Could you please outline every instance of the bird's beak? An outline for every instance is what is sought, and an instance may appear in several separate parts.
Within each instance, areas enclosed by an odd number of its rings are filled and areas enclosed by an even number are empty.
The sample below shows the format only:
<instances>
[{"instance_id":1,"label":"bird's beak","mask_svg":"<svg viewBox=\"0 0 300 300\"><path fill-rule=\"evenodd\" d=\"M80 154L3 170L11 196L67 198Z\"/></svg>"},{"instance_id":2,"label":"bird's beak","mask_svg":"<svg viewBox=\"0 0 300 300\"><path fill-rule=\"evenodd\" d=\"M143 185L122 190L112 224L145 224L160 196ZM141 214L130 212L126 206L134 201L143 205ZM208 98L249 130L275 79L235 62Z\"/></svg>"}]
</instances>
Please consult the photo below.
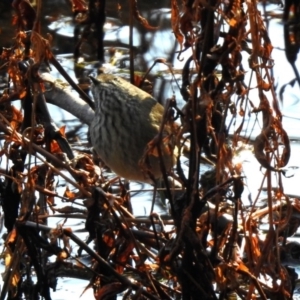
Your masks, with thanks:
<instances>
[{"instance_id":1,"label":"bird's beak","mask_svg":"<svg viewBox=\"0 0 300 300\"><path fill-rule=\"evenodd\" d=\"M97 80L98 79L92 76L89 76L89 77L94 85L98 85L99 83L99 81Z\"/></svg>"}]
</instances>

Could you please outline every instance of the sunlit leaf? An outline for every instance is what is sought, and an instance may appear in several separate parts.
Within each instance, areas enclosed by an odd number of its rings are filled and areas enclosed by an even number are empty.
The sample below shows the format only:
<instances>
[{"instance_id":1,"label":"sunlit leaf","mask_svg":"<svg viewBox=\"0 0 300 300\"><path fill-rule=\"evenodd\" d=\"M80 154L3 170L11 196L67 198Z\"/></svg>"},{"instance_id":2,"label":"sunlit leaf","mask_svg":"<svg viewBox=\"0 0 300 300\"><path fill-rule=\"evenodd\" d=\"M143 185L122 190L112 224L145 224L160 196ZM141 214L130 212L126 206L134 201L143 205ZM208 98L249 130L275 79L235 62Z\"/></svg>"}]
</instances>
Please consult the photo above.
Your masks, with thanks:
<instances>
[{"instance_id":1,"label":"sunlit leaf","mask_svg":"<svg viewBox=\"0 0 300 300\"><path fill-rule=\"evenodd\" d=\"M20 110L18 110L15 106L11 106L11 111L12 115L11 120L12 118L10 125L12 129L18 129L23 120L23 115Z\"/></svg>"},{"instance_id":2,"label":"sunlit leaf","mask_svg":"<svg viewBox=\"0 0 300 300\"><path fill-rule=\"evenodd\" d=\"M60 127L59 130L60 134L64 137L67 137L65 135L66 125L64 125Z\"/></svg>"},{"instance_id":3,"label":"sunlit leaf","mask_svg":"<svg viewBox=\"0 0 300 300\"><path fill-rule=\"evenodd\" d=\"M231 18L229 21L229 25L233 27L237 24L237 20L235 18Z\"/></svg>"},{"instance_id":4,"label":"sunlit leaf","mask_svg":"<svg viewBox=\"0 0 300 300\"><path fill-rule=\"evenodd\" d=\"M52 154L59 153L61 153L62 152L60 147L58 143L56 142L58 141L52 140L51 142L50 149L52 150L50 150Z\"/></svg>"},{"instance_id":5,"label":"sunlit leaf","mask_svg":"<svg viewBox=\"0 0 300 300\"><path fill-rule=\"evenodd\" d=\"M64 193L64 197L69 198L70 200L75 198L76 196L76 194L74 192L70 191L68 186L67 186L65 191Z\"/></svg>"}]
</instances>

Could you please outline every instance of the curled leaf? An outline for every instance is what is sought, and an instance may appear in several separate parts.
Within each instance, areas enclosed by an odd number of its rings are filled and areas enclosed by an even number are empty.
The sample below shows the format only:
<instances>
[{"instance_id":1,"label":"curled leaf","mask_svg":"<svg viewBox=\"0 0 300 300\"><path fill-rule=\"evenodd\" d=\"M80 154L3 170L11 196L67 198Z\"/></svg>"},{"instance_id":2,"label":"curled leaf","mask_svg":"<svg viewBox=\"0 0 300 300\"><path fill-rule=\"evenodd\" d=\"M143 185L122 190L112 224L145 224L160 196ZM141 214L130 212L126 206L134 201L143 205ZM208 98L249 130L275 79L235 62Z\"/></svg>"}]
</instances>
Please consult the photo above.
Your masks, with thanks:
<instances>
[{"instance_id":1,"label":"curled leaf","mask_svg":"<svg viewBox=\"0 0 300 300\"><path fill-rule=\"evenodd\" d=\"M181 33L179 23L180 25L179 18L179 8L176 0L172 0L171 5L171 23L173 31L175 35L176 39L180 45L180 51L181 53L183 43L184 41L184 35Z\"/></svg>"},{"instance_id":2,"label":"curled leaf","mask_svg":"<svg viewBox=\"0 0 300 300\"><path fill-rule=\"evenodd\" d=\"M136 0L132 0L131 2L133 14L136 20L145 28L149 30L157 30L158 28L159 27L155 27L151 26L145 18L141 16L137 7L137 2Z\"/></svg>"}]
</instances>

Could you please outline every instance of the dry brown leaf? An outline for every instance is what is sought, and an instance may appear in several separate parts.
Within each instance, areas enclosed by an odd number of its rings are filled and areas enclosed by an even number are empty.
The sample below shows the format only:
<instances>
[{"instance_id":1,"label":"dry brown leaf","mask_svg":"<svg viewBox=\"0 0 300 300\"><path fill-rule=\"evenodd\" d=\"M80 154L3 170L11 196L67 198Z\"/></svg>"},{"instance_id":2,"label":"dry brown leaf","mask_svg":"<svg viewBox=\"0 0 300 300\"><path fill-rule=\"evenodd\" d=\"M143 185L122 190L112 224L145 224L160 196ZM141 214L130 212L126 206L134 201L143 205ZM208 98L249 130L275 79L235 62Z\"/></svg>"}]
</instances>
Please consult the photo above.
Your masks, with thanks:
<instances>
[{"instance_id":1,"label":"dry brown leaf","mask_svg":"<svg viewBox=\"0 0 300 300\"><path fill-rule=\"evenodd\" d=\"M150 25L149 24L147 20L148 19L146 19L140 15L137 5L137 1L135 0L131 0L131 2L133 14L136 20L145 28L149 30L157 30L158 28L159 27L154 27Z\"/></svg>"},{"instance_id":2,"label":"dry brown leaf","mask_svg":"<svg viewBox=\"0 0 300 300\"><path fill-rule=\"evenodd\" d=\"M130 255L131 255L132 251L134 248L134 243L127 241L124 250L123 248L121 253L118 253L118 255L116 259L117 267L118 265L117 270L120 273L124 272L123 271L123 265L127 262Z\"/></svg>"},{"instance_id":3,"label":"dry brown leaf","mask_svg":"<svg viewBox=\"0 0 300 300\"><path fill-rule=\"evenodd\" d=\"M250 274L248 267L242 262L240 262L238 266L238 269L242 271Z\"/></svg>"},{"instance_id":4,"label":"dry brown leaf","mask_svg":"<svg viewBox=\"0 0 300 300\"><path fill-rule=\"evenodd\" d=\"M192 29L193 31L193 26L192 24L193 18L192 14L189 10L185 10L181 17L179 21L180 25L180 28L184 35L188 34Z\"/></svg>"},{"instance_id":5,"label":"dry brown leaf","mask_svg":"<svg viewBox=\"0 0 300 300\"><path fill-rule=\"evenodd\" d=\"M64 126L60 127L59 131L62 136L62 137L66 137L65 133L66 127L66 125L62 125Z\"/></svg>"},{"instance_id":6,"label":"dry brown leaf","mask_svg":"<svg viewBox=\"0 0 300 300\"><path fill-rule=\"evenodd\" d=\"M113 237L115 237L114 233L110 230L108 230L103 234L102 238L106 245L110 248L114 247L115 242L115 238Z\"/></svg>"},{"instance_id":7,"label":"dry brown leaf","mask_svg":"<svg viewBox=\"0 0 300 300\"><path fill-rule=\"evenodd\" d=\"M52 140L50 146L50 150L52 154L59 153L61 153L62 152L58 143L56 142L58 141Z\"/></svg>"},{"instance_id":8,"label":"dry brown leaf","mask_svg":"<svg viewBox=\"0 0 300 300\"><path fill-rule=\"evenodd\" d=\"M65 191L64 193L64 197L69 198L69 200L71 200L75 198L76 196L76 194L75 193L70 191L68 186L67 186Z\"/></svg>"},{"instance_id":9,"label":"dry brown leaf","mask_svg":"<svg viewBox=\"0 0 300 300\"><path fill-rule=\"evenodd\" d=\"M256 235L252 235L251 239L249 239L250 243L251 243L252 255L253 255L252 257L254 262L257 262L259 258L261 255L260 249L259 246L260 241L259 240L257 236Z\"/></svg>"},{"instance_id":10,"label":"dry brown leaf","mask_svg":"<svg viewBox=\"0 0 300 300\"><path fill-rule=\"evenodd\" d=\"M12 118L10 124L12 129L17 130L20 125L21 124L23 120L23 116L20 110L19 111L16 107L12 106L11 107Z\"/></svg>"},{"instance_id":11,"label":"dry brown leaf","mask_svg":"<svg viewBox=\"0 0 300 300\"><path fill-rule=\"evenodd\" d=\"M6 242L8 244L12 244L16 242L17 234L17 232L15 228L13 228L13 229L9 234L9 236Z\"/></svg>"},{"instance_id":12,"label":"dry brown leaf","mask_svg":"<svg viewBox=\"0 0 300 300\"><path fill-rule=\"evenodd\" d=\"M180 22L179 17L179 6L178 8L177 0L172 0L171 5L171 23L173 32L175 35L176 39L178 42L180 46L180 50L181 52L184 40L184 36L180 30L179 26Z\"/></svg>"},{"instance_id":13,"label":"dry brown leaf","mask_svg":"<svg viewBox=\"0 0 300 300\"><path fill-rule=\"evenodd\" d=\"M112 282L114 283L107 284L102 287L95 292L94 295L95 299L98 300L110 299L111 298L119 293L121 293L123 290L124 289L122 284L119 282Z\"/></svg>"},{"instance_id":14,"label":"dry brown leaf","mask_svg":"<svg viewBox=\"0 0 300 300\"><path fill-rule=\"evenodd\" d=\"M72 11L75 12L86 12L88 10L88 6L85 0L72 0Z\"/></svg>"},{"instance_id":15,"label":"dry brown leaf","mask_svg":"<svg viewBox=\"0 0 300 300\"><path fill-rule=\"evenodd\" d=\"M68 258L69 256L69 254L65 251L61 251L57 256L57 261L62 261Z\"/></svg>"},{"instance_id":16,"label":"dry brown leaf","mask_svg":"<svg viewBox=\"0 0 300 300\"><path fill-rule=\"evenodd\" d=\"M215 268L215 278L217 283L220 288L220 289L224 289L226 285L226 276L224 275L225 269L228 267L224 264L221 264Z\"/></svg>"},{"instance_id":17,"label":"dry brown leaf","mask_svg":"<svg viewBox=\"0 0 300 300\"><path fill-rule=\"evenodd\" d=\"M47 197L47 203L48 205L53 206L55 202L54 198L55 200L54 196L51 196Z\"/></svg>"}]
</instances>

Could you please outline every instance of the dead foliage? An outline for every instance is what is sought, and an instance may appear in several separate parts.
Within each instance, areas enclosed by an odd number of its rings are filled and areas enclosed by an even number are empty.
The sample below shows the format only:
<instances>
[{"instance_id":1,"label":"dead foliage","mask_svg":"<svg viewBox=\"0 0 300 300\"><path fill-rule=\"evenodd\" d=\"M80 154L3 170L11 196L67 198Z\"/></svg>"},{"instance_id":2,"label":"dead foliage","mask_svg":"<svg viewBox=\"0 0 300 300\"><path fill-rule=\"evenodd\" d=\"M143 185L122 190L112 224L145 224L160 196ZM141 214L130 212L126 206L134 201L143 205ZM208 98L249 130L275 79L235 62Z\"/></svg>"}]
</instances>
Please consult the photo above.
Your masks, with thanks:
<instances>
[{"instance_id":1,"label":"dead foliage","mask_svg":"<svg viewBox=\"0 0 300 300\"><path fill-rule=\"evenodd\" d=\"M58 277L66 276L88 279L87 289L92 287L95 299L113 299L122 292L124 299L227 299L234 293L242 299L292 299L297 275L294 269L286 261L299 261L293 256L299 249L299 245L288 243L288 237L295 233L299 226L299 198L285 194L282 182L290 156L290 141L283 125L272 73L272 44L257 1L172 0L170 5L172 30L180 48L178 56L191 47L192 55L186 61L182 73L181 94L186 103L184 109L178 109L175 97L168 101L164 118L165 122L181 117L181 134L178 138L178 146L183 149L183 134L187 135L190 142L188 175L183 173L179 160L173 174L182 185L182 190L174 196L165 173L166 195L171 204L170 216L160 216L154 213L139 219L132 214L128 187L120 180L108 180L90 153L76 150L68 143L64 128L57 128L49 113L44 95L45 85L39 74L42 65L55 67L89 104L93 105L88 96L73 82L52 53L50 37L44 38L40 33L35 11L28 0L12 1L15 14L13 22L17 32L11 47L1 50L1 71L7 75L8 83L1 93L0 102L1 159L2 163L0 190L6 236L3 256L5 264L4 285L1 290L0 299L39 299L52 299L51 290L55 290ZM242 200L245 184L242 165L232 161L239 144L250 139L242 135L249 113L252 118L259 117L260 132L253 141L254 155L261 166L266 190L261 189L251 206L244 205ZM85 28L74 49L74 57L78 58L81 45L95 25L98 39L98 60L103 61L103 47L104 1L73 1L72 8L76 22ZM299 48L299 3L289 0L284 6L286 53L290 63L294 66ZM70 218L84 219L89 239L85 242L64 223ZM134 18L148 30L153 29L137 10L137 0L130 3ZM49 228L48 219L53 215L64 219L57 228ZM203 160L214 162L213 169L199 176ZM256 207L261 192L266 192L266 207ZM157 139L162 139L161 134L148 146L160 155ZM232 123L231 118L239 122L233 135L228 134ZM21 111L12 104L17 98L23 103ZM264 235L261 227L262 221L267 219L268 228ZM59 187L60 179L65 179L66 185L62 193ZM118 182L118 193L111 192L113 182ZM72 248L72 244L79 247L77 255ZM84 252L88 257L88 262L81 260ZM64 207L56 207L58 202L66 203ZM141 86L145 79L137 78ZM157 63L167 63L162 58ZM53 255L56 260L47 260ZM34 270L36 282L32 280Z\"/></svg>"}]
</instances>

